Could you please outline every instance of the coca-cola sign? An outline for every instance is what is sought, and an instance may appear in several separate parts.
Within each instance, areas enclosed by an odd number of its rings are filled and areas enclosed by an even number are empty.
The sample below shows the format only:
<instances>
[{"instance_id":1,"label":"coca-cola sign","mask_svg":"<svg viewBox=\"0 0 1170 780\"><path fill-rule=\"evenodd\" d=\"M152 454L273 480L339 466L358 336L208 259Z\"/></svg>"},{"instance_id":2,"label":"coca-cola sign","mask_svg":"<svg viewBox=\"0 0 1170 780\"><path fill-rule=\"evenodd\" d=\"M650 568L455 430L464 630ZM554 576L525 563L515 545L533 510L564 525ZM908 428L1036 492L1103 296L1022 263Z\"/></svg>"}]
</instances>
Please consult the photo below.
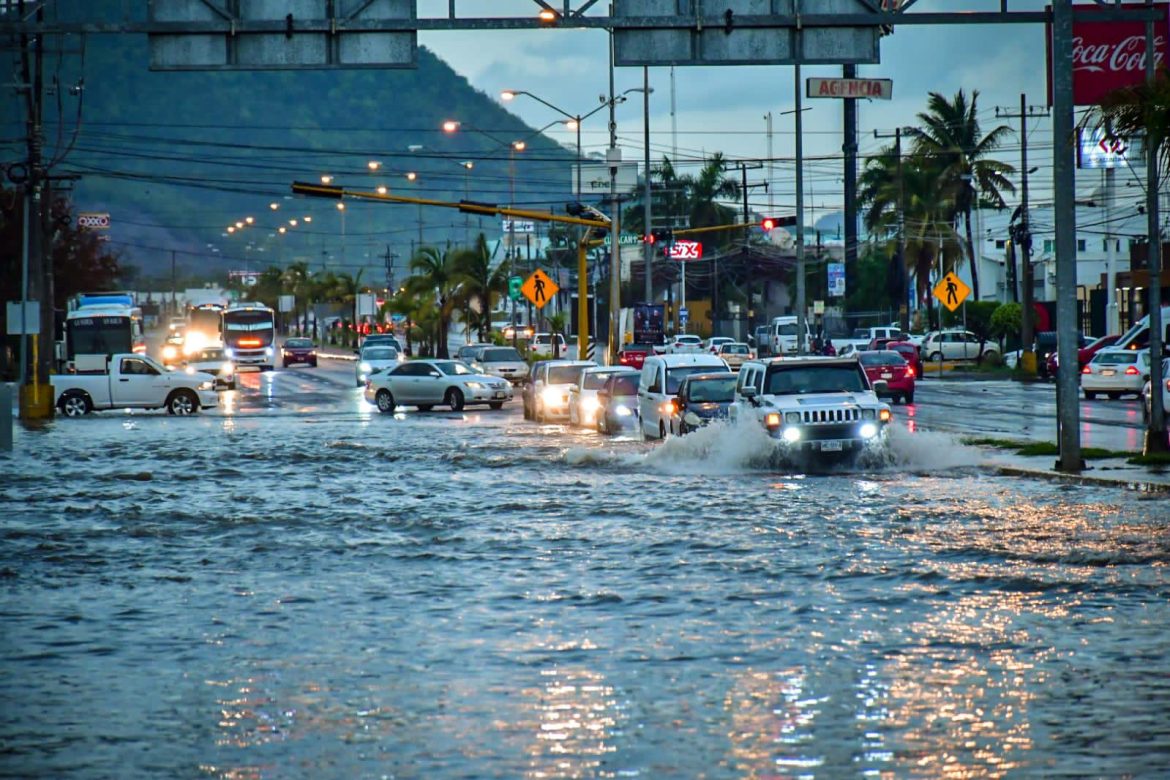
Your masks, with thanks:
<instances>
[{"instance_id":1,"label":"coca-cola sign","mask_svg":"<svg viewBox=\"0 0 1170 780\"><path fill-rule=\"evenodd\" d=\"M1105 95L1117 89L1137 84L1145 80L1146 54L1145 22L1117 22L1085 21L1082 11L1102 6L1074 6L1072 70L1073 80L1073 101L1075 105L1097 105ZM1170 3L1159 3L1154 6L1162 11L1162 19L1155 27L1155 64L1158 69L1164 67L1170 56ZM1120 6L1126 9L1142 9L1148 7L1143 3L1125 3ZM1051 57L1049 57L1049 94L1051 99ZM1049 27L1049 40L1051 52L1051 27Z\"/></svg>"}]
</instances>

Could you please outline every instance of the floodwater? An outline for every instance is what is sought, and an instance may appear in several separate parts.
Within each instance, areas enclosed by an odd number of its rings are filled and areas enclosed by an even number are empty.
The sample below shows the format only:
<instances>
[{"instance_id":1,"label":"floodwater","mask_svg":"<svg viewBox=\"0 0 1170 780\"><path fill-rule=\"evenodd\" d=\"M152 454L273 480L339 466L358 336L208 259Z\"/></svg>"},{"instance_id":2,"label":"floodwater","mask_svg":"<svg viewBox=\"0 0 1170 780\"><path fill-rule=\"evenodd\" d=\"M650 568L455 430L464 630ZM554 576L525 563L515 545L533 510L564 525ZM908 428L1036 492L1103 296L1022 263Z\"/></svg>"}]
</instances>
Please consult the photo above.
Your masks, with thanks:
<instances>
[{"instance_id":1,"label":"floodwater","mask_svg":"<svg viewBox=\"0 0 1170 780\"><path fill-rule=\"evenodd\" d=\"M18 433L16 454L0 457L0 776L67 778L680 778L1110 776L1170 776L1170 507L1163 497L1002 477L980 467L978 455L940 434L897 435L893 466L814 476L776 472L754 432L717 428L659 444L526 423L515 402L504 411L379 415L344 381L316 380L282 396L281 372L254 382L231 411L178 420L160 413L95 415Z\"/></svg>"}]
</instances>

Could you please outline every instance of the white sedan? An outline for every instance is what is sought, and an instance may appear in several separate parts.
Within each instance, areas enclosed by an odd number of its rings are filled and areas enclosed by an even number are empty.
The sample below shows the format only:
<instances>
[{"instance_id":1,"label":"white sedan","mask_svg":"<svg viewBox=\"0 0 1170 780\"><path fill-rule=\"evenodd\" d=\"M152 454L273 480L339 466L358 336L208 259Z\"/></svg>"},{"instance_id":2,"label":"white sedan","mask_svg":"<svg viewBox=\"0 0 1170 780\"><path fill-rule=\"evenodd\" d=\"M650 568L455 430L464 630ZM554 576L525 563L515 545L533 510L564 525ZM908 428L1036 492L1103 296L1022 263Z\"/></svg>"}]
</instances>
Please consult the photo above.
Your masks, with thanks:
<instances>
[{"instance_id":1,"label":"white sedan","mask_svg":"<svg viewBox=\"0 0 1170 780\"><path fill-rule=\"evenodd\" d=\"M1098 351L1084 368L1080 378L1085 399L1093 399L1099 394L1106 394L1114 400L1124 394L1139 396L1150 375L1150 351L1106 348Z\"/></svg>"},{"instance_id":2,"label":"white sedan","mask_svg":"<svg viewBox=\"0 0 1170 780\"><path fill-rule=\"evenodd\" d=\"M403 359L402 353L390 344L379 343L362 346L355 364L355 384L360 387L374 374L397 366Z\"/></svg>"},{"instance_id":3,"label":"white sedan","mask_svg":"<svg viewBox=\"0 0 1170 780\"><path fill-rule=\"evenodd\" d=\"M668 340L665 352L667 354L678 354L697 353L703 351L703 341L696 335L684 334L680 334Z\"/></svg>"},{"instance_id":4,"label":"white sedan","mask_svg":"<svg viewBox=\"0 0 1170 780\"><path fill-rule=\"evenodd\" d=\"M188 373L195 372L209 373L215 377L215 390L236 390L236 367L233 361L226 357L223 347L218 345L211 347L205 348L189 356L181 365Z\"/></svg>"},{"instance_id":5,"label":"white sedan","mask_svg":"<svg viewBox=\"0 0 1170 780\"><path fill-rule=\"evenodd\" d=\"M629 369L623 366L604 367L594 366L583 367L574 384L570 387L568 407L569 411L569 421L571 425L596 428L597 414L600 407L598 393L609 376L616 373L628 373Z\"/></svg>"},{"instance_id":6,"label":"white sedan","mask_svg":"<svg viewBox=\"0 0 1170 780\"><path fill-rule=\"evenodd\" d=\"M478 374L462 362L451 360L412 360L373 375L366 382L364 396L367 401L377 406L380 412L391 413L400 405L414 405L421 411L428 411L436 405L446 405L457 412L469 404L486 404L493 409L499 409L514 396L511 384L501 378Z\"/></svg>"}]
</instances>

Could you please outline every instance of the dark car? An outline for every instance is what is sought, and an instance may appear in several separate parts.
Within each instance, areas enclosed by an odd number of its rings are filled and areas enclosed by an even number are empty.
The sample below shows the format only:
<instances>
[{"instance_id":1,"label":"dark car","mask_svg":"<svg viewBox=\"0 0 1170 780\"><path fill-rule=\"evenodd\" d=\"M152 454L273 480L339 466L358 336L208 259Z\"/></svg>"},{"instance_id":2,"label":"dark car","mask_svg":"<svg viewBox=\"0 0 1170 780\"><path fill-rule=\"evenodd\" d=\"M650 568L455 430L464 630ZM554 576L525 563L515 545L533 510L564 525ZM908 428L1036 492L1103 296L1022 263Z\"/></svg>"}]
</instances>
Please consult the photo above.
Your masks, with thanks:
<instances>
[{"instance_id":1,"label":"dark car","mask_svg":"<svg viewBox=\"0 0 1170 780\"><path fill-rule=\"evenodd\" d=\"M598 392L598 409L596 413L597 427L600 432L612 434L620 433L625 428L638 429L638 392L640 376L638 371L632 369L629 371L610 375Z\"/></svg>"},{"instance_id":2,"label":"dark car","mask_svg":"<svg viewBox=\"0 0 1170 780\"><path fill-rule=\"evenodd\" d=\"M1049 372L1049 357L1057 351L1057 331L1044 331L1036 333L1033 348L1036 358L1036 367L1038 375L1042 378L1051 378L1056 375ZM1081 349L1087 346L1087 340L1082 332L1077 332L1077 348Z\"/></svg>"},{"instance_id":3,"label":"dark car","mask_svg":"<svg viewBox=\"0 0 1170 780\"><path fill-rule=\"evenodd\" d=\"M915 372L902 355L891 350L863 351L858 354L861 365L878 396L891 398L895 403L900 399L907 403L913 403L915 387Z\"/></svg>"},{"instance_id":4,"label":"dark car","mask_svg":"<svg viewBox=\"0 0 1170 780\"><path fill-rule=\"evenodd\" d=\"M307 364L316 368L318 362L316 347L312 339L295 337L286 339L281 348L282 366L287 369L291 364Z\"/></svg>"},{"instance_id":5,"label":"dark car","mask_svg":"<svg viewBox=\"0 0 1170 780\"><path fill-rule=\"evenodd\" d=\"M884 349L897 352L903 357L914 371L915 379L918 380L925 378L922 361L921 354L917 346L911 342L907 341L890 341L885 345Z\"/></svg>"},{"instance_id":6,"label":"dark car","mask_svg":"<svg viewBox=\"0 0 1170 780\"><path fill-rule=\"evenodd\" d=\"M1078 376L1085 366L1099 350L1110 347L1120 339L1120 335L1115 334L1101 337L1078 350ZM1049 355L1046 361L1047 376L1056 377L1058 368L1058 356L1055 348Z\"/></svg>"},{"instance_id":7,"label":"dark car","mask_svg":"<svg viewBox=\"0 0 1170 780\"><path fill-rule=\"evenodd\" d=\"M684 379L672 404L670 423L670 432L684 435L715 420L726 420L735 397L737 375L731 372L709 372L689 375Z\"/></svg>"}]
</instances>

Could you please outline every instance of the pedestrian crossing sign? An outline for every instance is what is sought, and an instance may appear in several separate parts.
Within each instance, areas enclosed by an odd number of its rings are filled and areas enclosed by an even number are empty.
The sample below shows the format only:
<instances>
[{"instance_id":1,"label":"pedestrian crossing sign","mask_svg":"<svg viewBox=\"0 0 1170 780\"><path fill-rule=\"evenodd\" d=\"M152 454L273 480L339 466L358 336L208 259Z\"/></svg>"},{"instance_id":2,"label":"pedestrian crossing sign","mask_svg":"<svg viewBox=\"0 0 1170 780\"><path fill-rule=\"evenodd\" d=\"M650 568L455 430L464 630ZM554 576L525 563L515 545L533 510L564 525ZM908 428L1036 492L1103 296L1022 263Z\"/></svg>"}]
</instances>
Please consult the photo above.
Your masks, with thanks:
<instances>
[{"instance_id":1,"label":"pedestrian crossing sign","mask_svg":"<svg viewBox=\"0 0 1170 780\"><path fill-rule=\"evenodd\" d=\"M971 291L960 278L952 272L945 275L934 288L933 293L938 300L952 312L956 310L966 299L970 295Z\"/></svg>"},{"instance_id":2,"label":"pedestrian crossing sign","mask_svg":"<svg viewBox=\"0 0 1170 780\"><path fill-rule=\"evenodd\" d=\"M560 289L543 270L537 268L525 281L521 288L523 295L538 309L543 308Z\"/></svg>"}]
</instances>

